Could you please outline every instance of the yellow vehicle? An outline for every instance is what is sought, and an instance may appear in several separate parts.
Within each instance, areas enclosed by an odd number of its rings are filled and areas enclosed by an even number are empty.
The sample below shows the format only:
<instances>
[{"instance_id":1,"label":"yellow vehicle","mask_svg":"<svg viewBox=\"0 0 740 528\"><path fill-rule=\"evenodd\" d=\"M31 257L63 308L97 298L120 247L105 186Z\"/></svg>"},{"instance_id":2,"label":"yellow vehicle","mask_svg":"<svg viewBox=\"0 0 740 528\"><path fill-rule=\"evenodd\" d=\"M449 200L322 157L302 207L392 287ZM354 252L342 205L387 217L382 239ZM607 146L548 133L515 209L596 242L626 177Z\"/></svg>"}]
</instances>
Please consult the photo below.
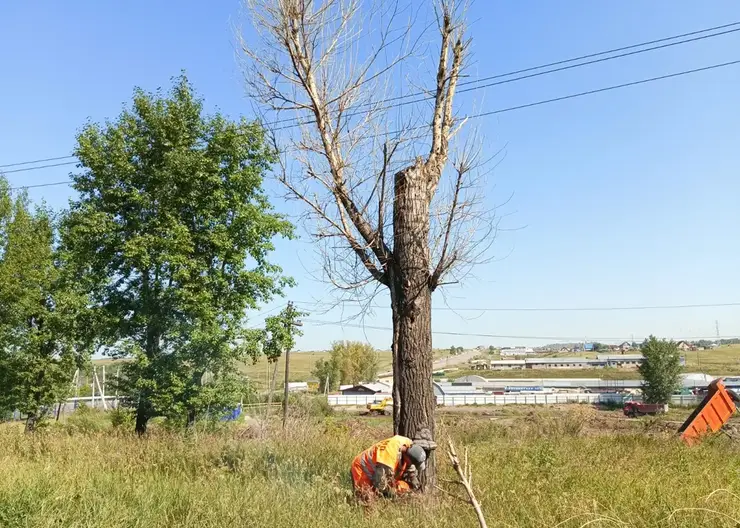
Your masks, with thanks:
<instances>
[{"instance_id":1,"label":"yellow vehicle","mask_svg":"<svg viewBox=\"0 0 740 528\"><path fill-rule=\"evenodd\" d=\"M391 414L393 407L393 401L391 397L386 397L381 400L370 403L367 404L368 414L376 413L385 415L386 414Z\"/></svg>"}]
</instances>

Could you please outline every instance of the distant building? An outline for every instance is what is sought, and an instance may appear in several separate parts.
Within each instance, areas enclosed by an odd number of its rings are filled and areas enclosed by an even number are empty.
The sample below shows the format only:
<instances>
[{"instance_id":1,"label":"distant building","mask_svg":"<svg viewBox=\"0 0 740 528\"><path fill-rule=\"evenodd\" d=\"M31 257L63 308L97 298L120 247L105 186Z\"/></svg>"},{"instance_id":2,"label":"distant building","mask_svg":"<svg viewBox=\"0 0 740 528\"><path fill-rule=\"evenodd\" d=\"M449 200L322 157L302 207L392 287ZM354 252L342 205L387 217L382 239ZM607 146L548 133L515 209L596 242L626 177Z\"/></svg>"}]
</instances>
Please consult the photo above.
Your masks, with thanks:
<instances>
[{"instance_id":1,"label":"distant building","mask_svg":"<svg viewBox=\"0 0 740 528\"><path fill-rule=\"evenodd\" d=\"M694 350L695 348L692 344L686 341L682 340L676 343L676 345L679 350L686 351Z\"/></svg>"},{"instance_id":2,"label":"distant building","mask_svg":"<svg viewBox=\"0 0 740 528\"><path fill-rule=\"evenodd\" d=\"M601 354L597 356L597 360L604 362L606 367L623 368L636 368L644 362L644 357L640 354L619 354L617 355Z\"/></svg>"},{"instance_id":3,"label":"distant building","mask_svg":"<svg viewBox=\"0 0 740 528\"><path fill-rule=\"evenodd\" d=\"M433 390L435 396L456 396L479 395L485 394L481 389L480 384L453 382L454 383L446 382L433 382Z\"/></svg>"},{"instance_id":4,"label":"distant building","mask_svg":"<svg viewBox=\"0 0 740 528\"><path fill-rule=\"evenodd\" d=\"M500 350L501 357L523 356L527 355L534 354L534 350L530 347L505 347Z\"/></svg>"},{"instance_id":5,"label":"distant building","mask_svg":"<svg viewBox=\"0 0 740 528\"><path fill-rule=\"evenodd\" d=\"M309 382L288 382L288 392L307 392L309 388Z\"/></svg>"},{"instance_id":6,"label":"distant building","mask_svg":"<svg viewBox=\"0 0 740 528\"><path fill-rule=\"evenodd\" d=\"M526 360L490 360L490 370L520 370L526 368Z\"/></svg>"},{"instance_id":7,"label":"distant building","mask_svg":"<svg viewBox=\"0 0 740 528\"><path fill-rule=\"evenodd\" d=\"M356 385L340 387L340 392L344 395L361 395L386 394L390 394L392 391L392 387L390 384L379 382L374 382L372 383L365 383Z\"/></svg>"},{"instance_id":8,"label":"distant building","mask_svg":"<svg viewBox=\"0 0 740 528\"><path fill-rule=\"evenodd\" d=\"M525 368L530 369L553 369L557 368L570 369L576 369L602 366L604 365L597 365L595 361L593 360L580 357L568 357L562 358L558 357L556 358L539 358L525 359Z\"/></svg>"},{"instance_id":9,"label":"distant building","mask_svg":"<svg viewBox=\"0 0 740 528\"><path fill-rule=\"evenodd\" d=\"M618 348L621 352L625 352L631 350L632 348L632 346L630 342L625 341L618 346Z\"/></svg>"}]
</instances>

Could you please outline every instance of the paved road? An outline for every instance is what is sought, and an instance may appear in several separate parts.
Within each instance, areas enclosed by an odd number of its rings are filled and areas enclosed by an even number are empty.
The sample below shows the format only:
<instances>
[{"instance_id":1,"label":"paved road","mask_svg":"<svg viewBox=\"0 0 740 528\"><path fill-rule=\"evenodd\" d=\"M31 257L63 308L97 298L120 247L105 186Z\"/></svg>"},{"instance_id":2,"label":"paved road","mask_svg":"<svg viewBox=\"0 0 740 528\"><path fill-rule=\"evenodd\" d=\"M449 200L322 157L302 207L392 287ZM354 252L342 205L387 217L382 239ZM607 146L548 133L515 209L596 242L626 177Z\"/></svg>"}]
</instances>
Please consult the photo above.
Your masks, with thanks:
<instances>
[{"instance_id":1,"label":"paved road","mask_svg":"<svg viewBox=\"0 0 740 528\"><path fill-rule=\"evenodd\" d=\"M434 371L466 364L476 356L482 353L474 348L470 350L464 350L461 354L454 356L446 356L433 362L433 369ZM392 376L392 371L380 373L378 378L388 377Z\"/></svg>"}]
</instances>

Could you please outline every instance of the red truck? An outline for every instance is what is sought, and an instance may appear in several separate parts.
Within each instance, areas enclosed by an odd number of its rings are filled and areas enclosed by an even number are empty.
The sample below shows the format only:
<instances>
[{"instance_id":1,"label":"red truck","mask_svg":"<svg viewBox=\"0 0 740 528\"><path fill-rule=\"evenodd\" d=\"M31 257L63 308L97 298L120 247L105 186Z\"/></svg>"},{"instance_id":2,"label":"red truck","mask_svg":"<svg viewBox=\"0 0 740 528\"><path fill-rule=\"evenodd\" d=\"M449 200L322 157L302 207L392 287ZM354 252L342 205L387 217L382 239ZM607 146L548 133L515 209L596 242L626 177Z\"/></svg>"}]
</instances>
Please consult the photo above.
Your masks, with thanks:
<instances>
[{"instance_id":1,"label":"red truck","mask_svg":"<svg viewBox=\"0 0 740 528\"><path fill-rule=\"evenodd\" d=\"M645 415L654 415L666 413L668 410L668 404L650 404L633 401L627 401L623 407L623 413L627 416L632 418Z\"/></svg>"}]
</instances>

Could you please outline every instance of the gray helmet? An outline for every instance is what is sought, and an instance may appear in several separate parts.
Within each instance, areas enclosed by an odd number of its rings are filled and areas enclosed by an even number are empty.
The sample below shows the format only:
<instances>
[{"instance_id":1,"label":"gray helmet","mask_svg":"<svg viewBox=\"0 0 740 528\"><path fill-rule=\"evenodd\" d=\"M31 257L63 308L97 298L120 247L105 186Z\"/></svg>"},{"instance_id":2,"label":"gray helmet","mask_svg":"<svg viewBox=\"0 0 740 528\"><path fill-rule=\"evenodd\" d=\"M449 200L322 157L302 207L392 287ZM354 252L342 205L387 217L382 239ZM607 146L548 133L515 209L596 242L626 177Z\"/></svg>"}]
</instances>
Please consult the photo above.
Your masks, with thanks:
<instances>
[{"instance_id":1,"label":"gray helmet","mask_svg":"<svg viewBox=\"0 0 740 528\"><path fill-rule=\"evenodd\" d=\"M417 469L419 471L423 471L425 468L427 456L426 451L419 445L414 443L407 449L406 454L411 462Z\"/></svg>"}]
</instances>

